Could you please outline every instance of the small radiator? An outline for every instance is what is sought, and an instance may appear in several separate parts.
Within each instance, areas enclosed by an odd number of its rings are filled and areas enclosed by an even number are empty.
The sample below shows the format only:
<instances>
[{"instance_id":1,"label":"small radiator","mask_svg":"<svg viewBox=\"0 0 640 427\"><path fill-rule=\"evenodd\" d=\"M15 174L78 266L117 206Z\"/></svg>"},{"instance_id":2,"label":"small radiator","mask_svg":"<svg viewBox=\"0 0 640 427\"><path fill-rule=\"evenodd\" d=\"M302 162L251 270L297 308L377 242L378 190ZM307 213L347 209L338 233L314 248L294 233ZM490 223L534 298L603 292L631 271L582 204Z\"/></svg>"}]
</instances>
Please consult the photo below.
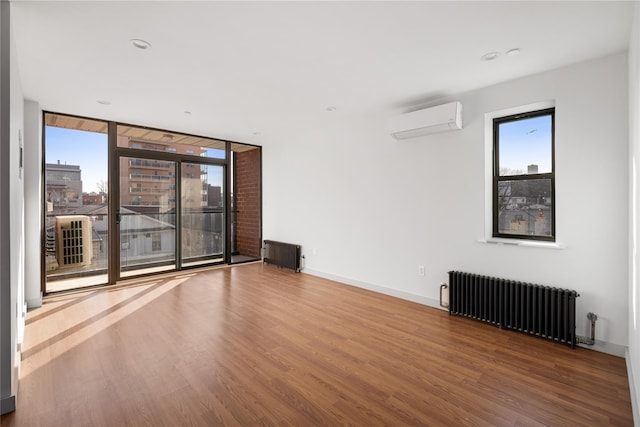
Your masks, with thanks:
<instances>
[{"instance_id":1,"label":"small radiator","mask_svg":"<svg viewBox=\"0 0 640 427\"><path fill-rule=\"evenodd\" d=\"M298 245L269 240L264 240L264 247L263 262L269 263L277 266L294 270L296 272L300 272L301 268L301 247Z\"/></svg>"},{"instance_id":2,"label":"small radiator","mask_svg":"<svg viewBox=\"0 0 640 427\"><path fill-rule=\"evenodd\" d=\"M574 348L576 344L575 321L575 306L578 295L576 291L562 289L454 271L449 271L449 314L464 316L494 324L502 328L512 329L567 344Z\"/></svg>"}]
</instances>

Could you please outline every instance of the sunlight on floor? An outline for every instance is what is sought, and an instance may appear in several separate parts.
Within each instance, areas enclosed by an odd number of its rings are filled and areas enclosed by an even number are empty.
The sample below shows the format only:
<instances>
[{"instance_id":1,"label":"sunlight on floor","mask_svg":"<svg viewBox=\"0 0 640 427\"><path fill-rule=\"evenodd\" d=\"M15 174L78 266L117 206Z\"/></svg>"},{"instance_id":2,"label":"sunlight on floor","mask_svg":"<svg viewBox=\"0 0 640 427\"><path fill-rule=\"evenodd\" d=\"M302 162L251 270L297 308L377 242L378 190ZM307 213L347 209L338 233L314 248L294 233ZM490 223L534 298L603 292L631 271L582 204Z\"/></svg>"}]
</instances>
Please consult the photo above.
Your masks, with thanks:
<instances>
[{"instance_id":1,"label":"sunlight on floor","mask_svg":"<svg viewBox=\"0 0 640 427\"><path fill-rule=\"evenodd\" d=\"M26 376L44 365L52 358L60 355L84 342L189 279L194 274L184 275L113 290L103 290L57 298L44 304L42 308L29 313L27 321L31 331L37 331L37 336L25 336L25 346L22 354L21 377ZM68 319L73 319L74 324L67 324ZM37 323L37 327L32 326Z\"/></svg>"},{"instance_id":2,"label":"sunlight on floor","mask_svg":"<svg viewBox=\"0 0 640 427\"><path fill-rule=\"evenodd\" d=\"M64 291L74 289L79 289L92 286L101 285L107 283L108 278L107 274L99 274L95 275L74 278L54 280L47 279L46 286L47 293Z\"/></svg>"}]
</instances>

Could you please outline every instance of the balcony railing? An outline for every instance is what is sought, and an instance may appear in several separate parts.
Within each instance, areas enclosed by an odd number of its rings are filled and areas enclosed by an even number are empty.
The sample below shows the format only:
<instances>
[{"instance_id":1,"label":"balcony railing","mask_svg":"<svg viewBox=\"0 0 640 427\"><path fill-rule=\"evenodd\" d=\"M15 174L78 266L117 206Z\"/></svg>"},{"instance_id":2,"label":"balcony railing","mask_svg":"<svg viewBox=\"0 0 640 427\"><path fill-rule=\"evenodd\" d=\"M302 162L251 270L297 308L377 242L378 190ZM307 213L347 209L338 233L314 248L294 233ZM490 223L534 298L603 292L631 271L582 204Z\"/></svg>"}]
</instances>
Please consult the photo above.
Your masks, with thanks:
<instances>
[{"instance_id":1,"label":"balcony railing","mask_svg":"<svg viewBox=\"0 0 640 427\"><path fill-rule=\"evenodd\" d=\"M158 175L136 174L129 174L129 180L134 181L167 181L172 179L173 177L172 176L162 175Z\"/></svg>"},{"instance_id":2,"label":"balcony railing","mask_svg":"<svg viewBox=\"0 0 640 427\"><path fill-rule=\"evenodd\" d=\"M130 187L129 190L130 193L140 193L159 194L163 194L167 192L168 191L167 189L155 188L146 188L142 187L140 188L134 187Z\"/></svg>"},{"instance_id":3,"label":"balcony railing","mask_svg":"<svg viewBox=\"0 0 640 427\"><path fill-rule=\"evenodd\" d=\"M174 163L166 162L150 161L146 160L134 159L129 159L129 166L146 167L151 168L155 168L170 169Z\"/></svg>"}]
</instances>

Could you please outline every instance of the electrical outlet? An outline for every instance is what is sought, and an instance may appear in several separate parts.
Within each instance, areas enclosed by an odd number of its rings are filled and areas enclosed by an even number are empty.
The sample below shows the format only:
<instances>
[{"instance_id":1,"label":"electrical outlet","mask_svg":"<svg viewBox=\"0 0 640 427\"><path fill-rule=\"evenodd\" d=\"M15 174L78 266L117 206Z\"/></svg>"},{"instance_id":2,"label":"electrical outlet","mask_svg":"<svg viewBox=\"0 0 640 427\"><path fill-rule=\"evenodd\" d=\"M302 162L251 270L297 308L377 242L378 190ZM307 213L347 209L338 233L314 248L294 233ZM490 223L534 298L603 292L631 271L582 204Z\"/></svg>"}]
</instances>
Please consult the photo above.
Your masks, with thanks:
<instances>
[{"instance_id":1,"label":"electrical outlet","mask_svg":"<svg viewBox=\"0 0 640 427\"><path fill-rule=\"evenodd\" d=\"M317 252L317 248L313 248L312 251L312 253L314 256L317 255L318 251Z\"/></svg>"},{"instance_id":2,"label":"electrical outlet","mask_svg":"<svg viewBox=\"0 0 640 427\"><path fill-rule=\"evenodd\" d=\"M419 265L418 268L418 276L425 276L425 266L421 265Z\"/></svg>"}]
</instances>

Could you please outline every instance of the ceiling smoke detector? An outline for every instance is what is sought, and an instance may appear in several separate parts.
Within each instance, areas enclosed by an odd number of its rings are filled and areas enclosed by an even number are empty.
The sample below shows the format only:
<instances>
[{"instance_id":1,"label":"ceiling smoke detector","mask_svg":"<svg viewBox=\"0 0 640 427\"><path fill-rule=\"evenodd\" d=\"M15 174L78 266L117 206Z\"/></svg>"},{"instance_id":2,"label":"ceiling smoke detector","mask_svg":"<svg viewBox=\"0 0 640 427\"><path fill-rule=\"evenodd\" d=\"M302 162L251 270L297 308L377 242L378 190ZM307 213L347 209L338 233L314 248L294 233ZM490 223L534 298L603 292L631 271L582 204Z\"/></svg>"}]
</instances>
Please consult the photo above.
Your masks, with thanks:
<instances>
[{"instance_id":1,"label":"ceiling smoke detector","mask_svg":"<svg viewBox=\"0 0 640 427\"><path fill-rule=\"evenodd\" d=\"M137 48L142 50L146 50L151 48L151 44L148 42L144 40L140 39L131 39L130 41L133 46Z\"/></svg>"},{"instance_id":2,"label":"ceiling smoke detector","mask_svg":"<svg viewBox=\"0 0 640 427\"><path fill-rule=\"evenodd\" d=\"M499 53L497 52L490 52L485 54L481 57L482 62L483 61L491 61L496 59L499 55Z\"/></svg>"}]
</instances>

